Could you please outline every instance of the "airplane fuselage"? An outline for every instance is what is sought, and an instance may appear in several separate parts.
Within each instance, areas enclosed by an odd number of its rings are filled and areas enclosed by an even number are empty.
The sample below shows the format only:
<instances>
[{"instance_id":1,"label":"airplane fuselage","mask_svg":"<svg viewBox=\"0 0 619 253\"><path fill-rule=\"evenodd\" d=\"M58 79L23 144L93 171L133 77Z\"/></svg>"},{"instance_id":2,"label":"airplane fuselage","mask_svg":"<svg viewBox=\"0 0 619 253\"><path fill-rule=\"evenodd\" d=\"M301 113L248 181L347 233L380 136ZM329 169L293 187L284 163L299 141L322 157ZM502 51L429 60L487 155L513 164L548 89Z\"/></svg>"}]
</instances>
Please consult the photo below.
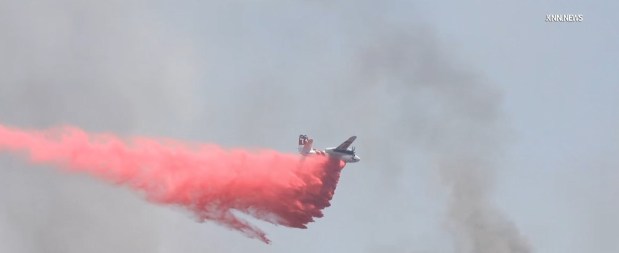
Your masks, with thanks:
<instances>
[{"instance_id":1,"label":"airplane fuselage","mask_svg":"<svg viewBox=\"0 0 619 253\"><path fill-rule=\"evenodd\" d=\"M337 147L329 148L322 150L312 148L313 140L309 138L305 135L300 135L298 145L299 153L303 155L319 155L328 156L332 159L335 159L343 161L347 163L355 163L360 161L360 157L356 155L354 147L351 149L347 149L350 145L356 138L356 136L352 136L347 140L341 144Z\"/></svg>"},{"instance_id":2,"label":"airplane fuselage","mask_svg":"<svg viewBox=\"0 0 619 253\"><path fill-rule=\"evenodd\" d=\"M343 161L347 163L353 163L358 162L360 161L360 157L355 154L352 151L348 150L338 150L334 148L328 148L323 152L326 152L329 156Z\"/></svg>"}]
</instances>

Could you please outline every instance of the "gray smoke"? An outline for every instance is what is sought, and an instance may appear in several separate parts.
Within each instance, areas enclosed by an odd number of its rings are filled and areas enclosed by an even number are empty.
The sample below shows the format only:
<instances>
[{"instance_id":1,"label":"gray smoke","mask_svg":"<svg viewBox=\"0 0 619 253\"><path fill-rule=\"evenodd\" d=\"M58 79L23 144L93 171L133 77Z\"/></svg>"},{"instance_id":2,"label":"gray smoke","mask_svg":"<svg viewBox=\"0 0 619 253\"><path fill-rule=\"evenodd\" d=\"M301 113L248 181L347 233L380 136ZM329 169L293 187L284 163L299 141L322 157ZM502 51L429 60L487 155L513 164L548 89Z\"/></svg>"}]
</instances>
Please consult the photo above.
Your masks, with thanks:
<instances>
[{"instance_id":1,"label":"gray smoke","mask_svg":"<svg viewBox=\"0 0 619 253\"><path fill-rule=\"evenodd\" d=\"M4 124L28 128L45 128L66 124L76 125L92 131L113 131L126 135L138 132L142 134L172 132L173 122L177 125L185 125L183 121L195 106L191 101L193 73L191 52L186 52L184 43L177 40L159 23L157 15L141 7L147 2L135 1L68 1L0 1L0 121ZM14 158L2 154L0 164L0 184L5 189L0 192L0 252L152 252L158 248L158 213L132 193L83 176L62 174L52 169L29 166L18 157Z\"/></svg>"},{"instance_id":2,"label":"gray smoke","mask_svg":"<svg viewBox=\"0 0 619 253\"><path fill-rule=\"evenodd\" d=\"M0 1L0 54L0 121L5 124L26 127L46 127L65 123L77 125L91 131L112 131L124 134L189 137L230 145L263 146L294 152L296 135L303 133L312 134L318 147L333 145L352 134L358 135L357 149L363 160L345 170L332 206L318 222L323 226L301 232L281 229L273 235L274 245L287 245L299 249L297 242L318 246L311 233L321 234L351 216L359 228L351 227L330 242L347 246L359 244L365 248L408 252L425 247L412 244L406 219L421 219L410 206L418 200L404 193L400 179L410 171L423 175L424 169L438 173L443 190L447 193L446 224L454 239L455 252L503 253L530 252L529 246L517 229L492 203L494 174L501 165L505 128L501 113L501 92L474 70L458 62L427 26L419 25L412 5L402 2L380 5L367 0L350 3L305 2L283 4L275 2L181 2L164 6L145 1L65 1L60 2L18 1ZM168 251L177 252L183 242L193 241L197 246L184 248L186 253L221 247L223 252L251 250L259 247L239 235L217 234L210 245L202 235L186 235L167 226L161 208L147 204L133 194L84 177L64 175L48 169L31 168L19 160L2 156L0 183L10 190L0 193L0 252L154 252L175 245L167 235L179 233L180 243ZM387 246L374 242L372 233L403 239ZM308 245L307 251L320 251Z\"/></svg>"},{"instance_id":3,"label":"gray smoke","mask_svg":"<svg viewBox=\"0 0 619 253\"><path fill-rule=\"evenodd\" d=\"M438 42L432 33L422 30L394 30L379 35L366 51L361 73L363 88L368 89L375 85L384 85L400 96L398 102L401 107L407 109L399 111L399 123L403 127L390 132L415 144L420 148L414 152L423 152L437 171L448 192L448 216L447 223L456 239L457 252L497 253L530 252L529 245L516 228L492 203L492 191L495 171L500 165L503 146L503 136L506 132L502 123L500 108L500 92L470 70L449 60L448 56L439 50Z\"/></svg>"}]
</instances>

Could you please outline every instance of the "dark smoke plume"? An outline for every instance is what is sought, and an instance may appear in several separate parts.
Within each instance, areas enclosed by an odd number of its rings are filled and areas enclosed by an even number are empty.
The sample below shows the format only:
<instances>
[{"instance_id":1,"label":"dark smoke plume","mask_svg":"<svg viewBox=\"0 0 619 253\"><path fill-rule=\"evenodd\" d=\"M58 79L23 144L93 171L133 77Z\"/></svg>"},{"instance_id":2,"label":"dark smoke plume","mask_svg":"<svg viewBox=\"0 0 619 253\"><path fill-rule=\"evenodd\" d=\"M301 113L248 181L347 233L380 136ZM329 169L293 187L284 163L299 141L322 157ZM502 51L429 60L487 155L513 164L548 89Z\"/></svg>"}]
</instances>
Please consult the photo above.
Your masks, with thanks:
<instances>
[{"instance_id":1,"label":"dark smoke plume","mask_svg":"<svg viewBox=\"0 0 619 253\"><path fill-rule=\"evenodd\" d=\"M473 253L522 253L531 251L529 244L519 232L514 224L497 209L492 202L491 196L496 172L500 166L500 160L504 146L501 135L505 133L500 110L500 93L483 79L472 73L462 66L457 66L445 55L438 50L437 42L433 33L422 30L413 32L394 30L380 36L364 51L361 65L364 89L382 88L383 84L390 89L401 106L408 109L401 111L398 118L402 125L396 129L397 138L408 140L417 148L413 151L422 153L437 172L448 193L447 224L455 238L455 245L458 252Z\"/></svg>"}]
</instances>

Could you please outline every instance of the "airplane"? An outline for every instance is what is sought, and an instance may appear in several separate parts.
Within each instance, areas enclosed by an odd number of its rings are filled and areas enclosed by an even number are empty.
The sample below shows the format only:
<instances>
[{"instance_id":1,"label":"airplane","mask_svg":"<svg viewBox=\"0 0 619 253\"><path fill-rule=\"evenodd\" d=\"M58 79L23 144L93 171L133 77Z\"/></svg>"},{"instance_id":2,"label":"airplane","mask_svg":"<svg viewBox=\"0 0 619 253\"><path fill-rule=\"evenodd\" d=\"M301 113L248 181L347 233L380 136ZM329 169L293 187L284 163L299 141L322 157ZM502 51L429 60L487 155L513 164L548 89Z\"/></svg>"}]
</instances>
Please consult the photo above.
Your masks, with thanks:
<instances>
[{"instance_id":1,"label":"airplane","mask_svg":"<svg viewBox=\"0 0 619 253\"><path fill-rule=\"evenodd\" d=\"M299 153L304 156L309 155L319 155L328 156L334 159L341 160L347 163L354 163L360 161L360 157L355 154L355 148L348 149L348 148L356 138L356 136L352 136L344 142L337 147L329 148L322 150L312 148L313 143L313 139L311 139L306 135L299 135L298 147Z\"/></svg>"}]
</instances>

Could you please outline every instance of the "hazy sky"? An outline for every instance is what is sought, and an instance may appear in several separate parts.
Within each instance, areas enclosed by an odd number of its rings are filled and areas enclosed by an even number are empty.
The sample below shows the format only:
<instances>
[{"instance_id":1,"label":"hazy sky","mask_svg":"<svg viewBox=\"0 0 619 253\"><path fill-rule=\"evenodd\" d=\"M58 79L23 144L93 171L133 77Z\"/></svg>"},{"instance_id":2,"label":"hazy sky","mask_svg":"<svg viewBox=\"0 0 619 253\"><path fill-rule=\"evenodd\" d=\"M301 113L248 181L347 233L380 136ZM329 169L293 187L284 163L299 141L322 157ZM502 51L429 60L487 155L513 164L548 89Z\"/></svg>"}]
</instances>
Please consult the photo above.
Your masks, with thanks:
<instances>
[{"instance_id":1,"label":"hazy sky","mask_svg":"<svg viewBox=\"0 0 619 253\"><path fill-rule=\"evenodd\" d=\"M272 148L287 152L296 152L296 137L302 132L314 137L317 147L336 145L355 133L357 150L363 161L346 166L331 207L305 231L256 222L274 242L269 246L217 225L196 223L190 214L178 208L149 204L138 194L83 175L67 174L45 166L30 166L19 157L0 155L0 229L0 252L462 252L618 252L619 217L618 154L619 150L619 18L614 14L619 5L608 2L550 1L488 2L374 1L228 1L224 3L196 1L0 1L0 124L39 129L71 123L90 131L135 135L162 136L202 142L215 142L227 147ZM544 23L546 14L561 14L584 14L583 23Z\"/></svg>"}]
</instances>

